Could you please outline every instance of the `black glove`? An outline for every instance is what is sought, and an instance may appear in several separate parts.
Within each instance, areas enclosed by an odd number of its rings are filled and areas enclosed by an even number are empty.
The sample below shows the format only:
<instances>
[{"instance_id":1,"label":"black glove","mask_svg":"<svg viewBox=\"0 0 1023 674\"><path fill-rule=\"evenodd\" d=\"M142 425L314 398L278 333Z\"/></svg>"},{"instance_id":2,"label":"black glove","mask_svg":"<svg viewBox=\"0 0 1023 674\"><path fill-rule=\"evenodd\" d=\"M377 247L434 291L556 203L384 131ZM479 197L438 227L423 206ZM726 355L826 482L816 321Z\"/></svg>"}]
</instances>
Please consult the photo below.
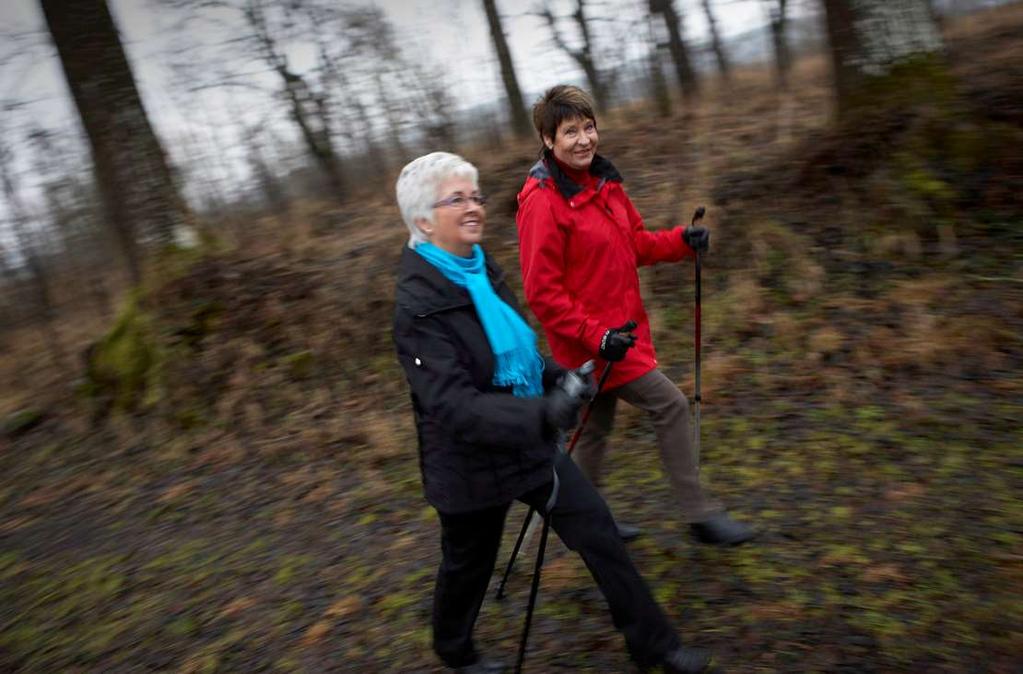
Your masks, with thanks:
<instances>
[{"instance_id":1,"label":"black glove","mask_svg":"<svg viewBox=\"0 0 1023 674\"><path fill-rule=\"evenodd\" d=\"M684 229L682 234L683 241L694 250L700 252L707 251L709 247L710 231L701 226L691 226Z\"/></svg>"},{"instance_id":2,"label":"black glove","mask_svg":"<svg viewBox=\"0 0 1023 674\"><path fill-rule=\"evenodd\" d=\"M627 350L635 344L636 338L630 331L636 328L636 323L630 320L622 326L618 328L613 328L606 331L601 340L599 351L599 355L606 360L613 362L621 361L625 357Z\"/></svg>"},{"instance_id":3,"label":"black glove","mask_svg":"<svg viewBox=\"0 0 1023 674\"><path fill-rule=\"evenodd\" d=\"M543 397L544 422L549 427L555 430L568 430L575 426L578 420L580 410L584 402L582 398L570 395L560 387L555 387Z\"/></svg>"}]
</instances>

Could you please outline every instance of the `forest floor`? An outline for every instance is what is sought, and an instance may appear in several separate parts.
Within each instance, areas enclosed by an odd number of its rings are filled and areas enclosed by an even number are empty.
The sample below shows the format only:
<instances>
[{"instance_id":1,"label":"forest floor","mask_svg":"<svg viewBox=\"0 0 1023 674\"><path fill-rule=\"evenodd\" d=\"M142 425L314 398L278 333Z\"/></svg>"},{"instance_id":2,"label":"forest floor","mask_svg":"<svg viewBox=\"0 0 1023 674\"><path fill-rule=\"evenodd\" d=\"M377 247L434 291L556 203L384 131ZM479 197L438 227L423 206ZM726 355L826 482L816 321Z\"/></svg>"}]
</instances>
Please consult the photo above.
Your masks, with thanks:
<instances>
[{"instance_id":1,"label":"forest floor","mask_svg":"<svg viewBox=\"0 0 1023 674\"><path fill-rule=\"evenodd\" d=\"M714 237L704 272L702 463L707 482L736 517L758 527L760 538L740 548L718 549L693 543L673 502L648 423L630 408L620 410L604 493L618 517L645 530L629 547L639 569L687 642L709 648L723 672L1020 672L1023 667L1023 224L1019 203L1023 142L1023 12L1016 6L948 28L962 106L950 128L945 113L927 109L868 128L836 130L830 120L826 69L819 59L800 61L791 94L777 93L765 71L740 72L730 88L711 88L694 109L663 120L646 109L620 110L601 120L602 152L615 161L650 228L674 224L705 203ZM437 517L422 497L410 407L389 337L393 273L405 232L385 189L344 207L249 222L246 246L199 260L144 300L141 326L150 372L129 393L144 400L132 414L117 410L116 393L83 395L83 372L52 369L31 334L4 338L3 375L18 384L3 393L0 444L0 670L32 672L441 672L430 646L431 591L439 555ZM622 641L582 562L556 542L546 562L527 664L528 671L631 672ZM693 391L692 264L643 269L642 279L663 368L688 395ZM486 247L516 271L515 194L536 152L532 142L466 151L491 196ZM480 647L513 661L529 589L528 563L521 563L504 601L486 600L477 626ZM502 564L525 511L518 504L509 514ZM64 335L91 323L69 311Z\"/></svg>"}]
</instances>

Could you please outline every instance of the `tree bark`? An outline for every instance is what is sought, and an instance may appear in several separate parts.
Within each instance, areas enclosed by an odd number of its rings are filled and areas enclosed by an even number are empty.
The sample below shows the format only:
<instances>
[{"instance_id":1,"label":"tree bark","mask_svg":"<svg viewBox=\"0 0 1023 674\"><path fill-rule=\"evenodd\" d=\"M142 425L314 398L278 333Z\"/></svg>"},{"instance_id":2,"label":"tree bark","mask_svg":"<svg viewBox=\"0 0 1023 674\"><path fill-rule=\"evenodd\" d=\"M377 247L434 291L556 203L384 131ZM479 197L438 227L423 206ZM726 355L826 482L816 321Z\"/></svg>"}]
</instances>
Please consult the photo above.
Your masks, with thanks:
<instances>
[{"instance_id":1,"label":"tree bark","mask_svg":"<svg viewBox=\"0 0 1023 674\"><path fill-rule=\"evenodd\" d=\"M585 16L585 0L577 0L576 10L572 15L581 32L583 44L579 49L572 49L563 38L557 26L556 20L550 8L546 4L542 9L541 14L545 19L550 27L555 44L575 61L583 71L598 110L603 111L607 109L609 95L608 88L599 70L593 57L593 47L588 22Z\"/></svg>"},{"instance_id":2,"label":"tree bark","mask_svg":"<svg viewBox=\"0 0 1023 674\"><path fill-rule=\"evenodd\" d=\"M787 34L788 19L787 12L787 0L771 0L772 4L770 11L770 25L772 41L775 58L776 80L780 88L788 89L788 78L791 67L791 54L788 43Z\"/></svg>"},{"instance_id":3,"label":"tree bark","mask_svg":"<svg viewBox=\"0 0 1023 674\"><path fill-rule=\"evenodd\" d=\"M523 99L510 51L503 31L501 19L496 6L496 0L483 0L483 4L500 67L502 80L504 85L512 127L516 134L527 135L531 129L531 125Z\"/></svg>"},{"instance_id":4,"label":"tree bark","mask_svg":"<svg viewBox=\"0 0 1023 674\"><path fill-rule=\"evenodd\" d=\"M366 165L377 178L381 178L386 175L388 170L387 157L382 149L375 141L373 135L373 122L369 111L359 96L350 94L350 84L344 71L344 66L337 64L328 52L325 45L321 42L318 46L322 66L324 70L331 78L352 110L358 127L357 135L362 138L366 154ZM335 164L338 163L335 157Z\"/></svg>"},{"instance_id":5,"label":"tree bark","mask_svg":"<svg viewBox=\"0 0 1023 674\"><path fill-rule=\"evenodd\" d=\"M675 68L676 76L684 97L691 98L699 92L699 81L693 68L688 49L683 37L681 16L675 11L673 0L649 0L650 13L658 13L662 15L668 32L668 46Z\"/></svg>"},{"instance_id":6,"label":"tree bark","mask_svg":"<svg viewBox=\"0 0 1023 674\"><path fill-rule=\"evenodd\" d=\"M672 112L672 105L671 98L663 70L661 55L661 47L658 42L653 24L654 19L652 15L648 17L650 38L649 65L652 97L659 115L663 117L669 117Z\"/></svg>"},{"instance_id":7,"label":"tree bark","mask_svg":"<svg viewBox=\"0 0 1023 674\"><path fill-rule=\"evenodd\" d=\"M573 15L583 37L583 46L577 59L591 85L595 101L599 109L607 110L609 102L609 94L605 80L596 65L593 55L594 49L588 21L585 15L585 0L577 0L577 7Z\"/></svg>"},{"instance_id":8,"label":"tree bark","mask_svg":"<svg viewBox=\"0 0 1023 674\"><path fill-rule=\"evenodd\" d=\"M263 2L250 1L242 11L253 30L265 60L281 79L283 87L282 95L288 103L291 117L298 127L304 143L310 155L326 179L333 199L342 201L347 193L347 184L338 154L334 148L325 100L323 96L314 92L303 77L290 69L286 57L279 49L275 38L271 35L263 10Z\"/></svg>"},{"instance_id":9,"label":"tree bark","mask_svg":"<svg viewBox=\"0 0 1023 674\"><path fill-rule=\"evenodd\" d=\"M379 69L372 74L378 100L389 130L391 147L394 153L402 162L407 160L409 155L402 137L403 133L400 115L396 111L397 103L392 100L384 81L383 74Z\"/></svg>"},{"instance_id":10,"label":"tree bark","mask_svg":"<svg viewBox=\"0 0 1023 674\"><path fill-rule=\"evenodd\" d=\"M944 44L927 0L824 0L826 25L834 72L834 83L840 116L857 107L870 104L869 100L864 100L864 89L872 83L881 82L891 74L893 69L916 58L936 55L941 52Z\"/></svg>"},{"instance_id":11,"label":"tree bark","mask_svg":"<svg viewBox=\"0 0 1023 674\"><path fill-rule=\"evenodd\" d=\"M702 0L702 5L708 24L711 39L712 47L719 70L723 79L727 81L731 79L731 66L722 42L718 29L716 20L711 7L710 0Z\"/></svg>"},{"instance_id":12,"label":"tree bark","mask_svg":"<svg viewBox=\"0 0 1023 674\"><path fill-rule=\"evenodd\" d=\"M105 0L41 0L41 5L69 87L90 143L95 173L106 211L127 262L132 279L136 284L142 280L142 257L139 251L139 242L173 243L176 236L189 232L190 215L176 187L162 147L152 128L137 89L130 65L123 50L118 31Z\"/></svg>"},{"instance_id":13,"label":"tree bark","mask_svg":"<svg viewBox=\"0 0 1023 674\"><path fill-rule=\"evenodd\" d=\"M64 371L66 360L59 333L55 325L55 307L48 274L39 256L37 243L30 234L28 228L29 217L24 205L20 200L6 150L0 146L0 183L11 214L11 223L19 251L31 276L34 299L42 318L43 340L49 348L54 365Z\"/></svg>"}]
</instances>

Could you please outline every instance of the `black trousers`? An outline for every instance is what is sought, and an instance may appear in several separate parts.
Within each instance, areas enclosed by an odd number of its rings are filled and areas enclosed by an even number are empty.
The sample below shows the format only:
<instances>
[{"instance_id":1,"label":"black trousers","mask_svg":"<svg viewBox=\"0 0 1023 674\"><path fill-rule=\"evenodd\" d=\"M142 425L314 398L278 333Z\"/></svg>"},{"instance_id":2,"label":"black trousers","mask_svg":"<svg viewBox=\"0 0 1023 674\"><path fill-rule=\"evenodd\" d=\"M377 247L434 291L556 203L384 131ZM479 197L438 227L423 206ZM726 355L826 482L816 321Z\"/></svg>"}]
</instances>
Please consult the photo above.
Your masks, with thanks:
<instances>
[{"instance_id":1,"label":"black trousers","mask_svg":"<svg viewBox=\"0 0 1023 674\"><path fill-rule=\"evenodd\" d=\"M642 667L657 664L667 652L680 646L680 640L633 564L616 530L610 511L602 498L569 457L561 454L557 462L560 490L551 515L551 526L568 548L580 554L608 603L615 627L622 632L631 657ZM434 650L449 667L459 667L474 662L477 656L471 636L495 565L504 523L510 504L457 515L440 513L442 558L436 581L433 610ZM524 494L518 498L542 514L553 486L552 482Z\"/></svg>"}]
</instances>

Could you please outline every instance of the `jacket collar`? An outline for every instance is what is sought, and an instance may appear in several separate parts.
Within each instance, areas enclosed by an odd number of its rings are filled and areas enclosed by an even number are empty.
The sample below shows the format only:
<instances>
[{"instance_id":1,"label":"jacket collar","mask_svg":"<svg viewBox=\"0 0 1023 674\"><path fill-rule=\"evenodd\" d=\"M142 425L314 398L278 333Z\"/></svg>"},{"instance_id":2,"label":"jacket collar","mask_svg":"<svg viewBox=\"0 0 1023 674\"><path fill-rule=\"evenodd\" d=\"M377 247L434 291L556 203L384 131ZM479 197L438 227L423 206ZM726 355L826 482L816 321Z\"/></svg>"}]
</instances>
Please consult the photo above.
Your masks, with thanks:
<instances>
[{"instance_id":1,"label":"jacket collar","mask_svg":"<svg viewBox=\"0 0 1023 674\"><path fill-rule=\"evenodd\" d=\"M585 188L567 177L554 159L551 150L545 149L542 158L537 161L529 172L529 176L541 181L548 179L554 184L565 199L571 199L584 190ZM598 178L597 191L608 181L621 183L623 179L619 172L609 160L598 154L594 156L589 169L590 174Z\"/></svg>"},{"instance_id":2,"label":"jacket collar","mask_svg":"<svg viewBox=\"0 0 1023 674\"><path fill-rule=\"evenodd\" d=\"M402 252L398 267L398 278L396 292L396 302L412 311L416 316L423 316L441 311L471 304L471 299L466 289L457 286L446 278L441 272L424 258L406 245L402 247ZM504 273L484 251L487 274L496 292L504 277Z\"/></svg>"}]
</instances>

